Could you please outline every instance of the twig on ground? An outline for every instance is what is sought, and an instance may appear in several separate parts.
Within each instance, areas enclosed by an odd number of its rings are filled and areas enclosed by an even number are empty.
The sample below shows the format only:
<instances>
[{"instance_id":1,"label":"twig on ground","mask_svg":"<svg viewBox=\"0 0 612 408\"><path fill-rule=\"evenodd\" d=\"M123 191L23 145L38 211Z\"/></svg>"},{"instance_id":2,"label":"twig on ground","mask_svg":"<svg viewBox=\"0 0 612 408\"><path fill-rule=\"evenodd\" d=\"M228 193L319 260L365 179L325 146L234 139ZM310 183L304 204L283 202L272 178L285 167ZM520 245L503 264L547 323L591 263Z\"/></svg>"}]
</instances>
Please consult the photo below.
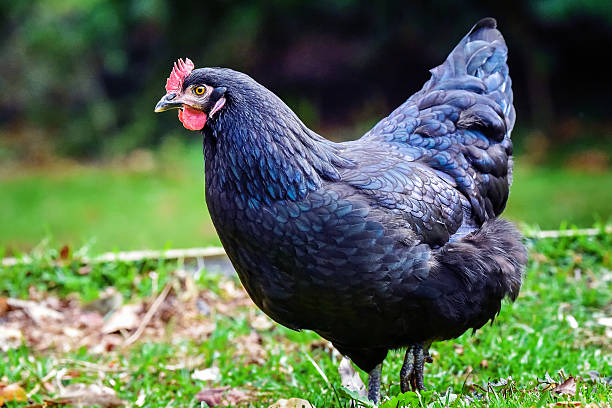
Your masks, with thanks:
<instances>
[{"instance_id":1,"label":"twig on ground","mask_svg":"<svg viewBox=\"0 0 612 408\"><path fill-rule=\"evenodd\" d=\"M67 358L63 358L58 360L58 364L71 365L77 365L82 366L84 371L99 372L116 372L116 373L132 371L131 369L123 368L114 368L103 365L93 363L86 361Z\"/></svg>"},{"instance_id":2,"label":"twig on ground","mask_svg":"<svg viewBox=\"0 0 612 408\"><path fill-rule=\"evenodd\" d=\"M130 345L136 341L142 334L154 315L157 311L165 299L169 292L171 288L170 283L167 283L162 291L151 306L145 315L136 331L124 342L123 346L126 347Z\"/></svg>"},{"instance_id":3,"label":"twig on ground","mask_svg":"<svg viewBox=\"0 0 612 408\"><path fill-rule=\"evenodd\" d=\"M83 257L78 259L82 264L87 265L99 263L115 262L119 261L126 262L135 262L153 259L164 259L195 260L200 261L207 258L221 258L226 256L224 249L221 247L207 247L203 248L173 249L164 251L152 250L127 251L106 253L95 257ZM612 234L612 226L607 226L603 228L569 229L565 230L546 230L542 231L534 230L530 230L524 231L524 235L529 238L539 239L584 236L595 236L603 232L605 234ZM29 256L25 255L19 258L9 257L1 259L2 266L8 267L20 264L30 264L36 261Z\"/></svg>"}]
</instances>

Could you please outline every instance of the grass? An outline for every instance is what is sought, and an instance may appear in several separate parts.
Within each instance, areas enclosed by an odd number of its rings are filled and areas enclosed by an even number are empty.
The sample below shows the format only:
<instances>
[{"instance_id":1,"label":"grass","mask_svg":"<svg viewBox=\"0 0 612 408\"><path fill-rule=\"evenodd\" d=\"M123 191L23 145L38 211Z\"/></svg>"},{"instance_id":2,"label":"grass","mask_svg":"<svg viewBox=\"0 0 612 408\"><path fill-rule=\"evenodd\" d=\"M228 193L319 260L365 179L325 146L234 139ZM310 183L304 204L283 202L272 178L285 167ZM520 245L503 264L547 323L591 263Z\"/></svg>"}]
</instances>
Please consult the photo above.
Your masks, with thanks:
<instances>
[{"instance_id":1,"label":"grass","mask_svg":"<svg viewBox=\"0 0 612 408\"><path fill-rule=\"evenodd\" d=\"M597 323L599 318L612 315L612 235L603 233L596 237L548 239L531 242L530 261L524 286L516 304L505 304L494 325L484 327L473 336L467 333L456 340L433 344L434 363L426 366L426 384L430 392L399 394L398 375L402 357L399 352L390 352L383 370L383 395L396 399L385 402L384 408L400 406L463 406L467 396L474 407L575 406L603 407L612 404L612 342L603 325ZM140 397L146 407L200 407L194 396L203 388L217 386L246 390L251 394L247 406L266 407L280 398L298 397L308 400L316 407L349 407L351 400L341 389L337 368L340 357L311 332L294 332L277 325L256 329L252 317L260 314L250 302L236 303L228 294L228 282L223 278L202 273L193 277L198 293L220 303L197 324L213 323L210 332L203 338L173 336L179 325L171 319L158 339L145 339L126 349L118 348L98 355L85 347L66 353L56 349L41 351L32 345L23 345L0 355L0 383L17 383L29 392L63 368L72 373L61 380L64 387L73 382L100 383L111 388L132 407ZM165 283L188 287L181 279L188 265L176 265L165 261L99 264L84 272L78 260L53 261L59 255L52 250L43 252L33 265L0 269L0 295L20 298L57 296L61 299L91 301L111 285L131 303L156 296ZM549 373L555 379L559 370L580 378L576 396L557 396L537 382ZM192 379L194 369L219 367L220 378L207 382ZM259 348L264 350L265 358L253 359L254 351L243 346L251 333L257 333ZM53 392L39 390L30 396L35 403L54 396ZM588 371L600 372L599 381L588 381ZM155 286L149 277L153 271L158 282ZM26 404L10 402L7 407L20 407ZM234 304L229 311L220 312L228 304ZM499 385L499 379L505 379L508 385ZM107 370L92 370L93 365ZM195 365L184 364L197 359ZM326 378L318 372L319 366Z\"/></svg>"},{"instance_id":2,"label":"grass","mask_svg":"<svg viewBox=\"0 0 612 408\"><path fill-rule=\"evenodd\" d=\"M5 169L0 176L0 244L9 254L33 249L46 236L57 246L80 247L86 245L95 253L119 249L124 250L149 248L153 249L202 246L219 244L204 202L203 193L203 161L200 144L185 145L170 140L154 153L136 154L120 163L87 166L59 165L51 168ZM557 228L562 219L571 225L589 226L598 220L606 220L612 216L612 172L593 173L575 172L559 168L531 167L521 164L520 157L516 166L515 179L505 216L515 221L539 226L544 229Z\"/></svg>"},{"instance_id":3,"label":"grass","mask_svg":"<svg viewBox=\"0 0 612 408\"><path fill-rule=\"evenodd\" d=\"M538 225L543 229L557 229L562 220L567 224L588 227L596 221L612 219L612 172L600 173L576 172L564 169L549 167L522 167L519 161L507 208L503 216L517 222L529 225Z\"/></svg>"},{"instance_id":4,"label":"grass","mask_svg":"<svg viewBox=\"0 0 612 408\"><path fill-rule=\"evenodd\" d=\"M123 163L92 166L61 165L53 168L14 170L0 179L0 226L0 245L10 251L31 249L46 237L61 246L66 244L72 247L90 246L94 252L150 248L185 247L219 245L204 199L201 147L192 146L188 149L173 144L152 156L148 153Z\"/></svg>"}]
</instances>

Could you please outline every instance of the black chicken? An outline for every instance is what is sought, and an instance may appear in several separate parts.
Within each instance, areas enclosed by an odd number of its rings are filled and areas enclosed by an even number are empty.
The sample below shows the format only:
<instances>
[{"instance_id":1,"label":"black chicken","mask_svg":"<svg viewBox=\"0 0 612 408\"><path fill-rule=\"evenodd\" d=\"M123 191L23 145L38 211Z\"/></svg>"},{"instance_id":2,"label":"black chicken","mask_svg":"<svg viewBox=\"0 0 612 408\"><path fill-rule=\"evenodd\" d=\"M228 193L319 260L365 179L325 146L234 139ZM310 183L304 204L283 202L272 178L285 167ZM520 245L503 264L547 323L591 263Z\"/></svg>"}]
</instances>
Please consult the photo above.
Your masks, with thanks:
<instances>
[{"instance_id":1,"label":"black chicken","mask_svg":"<svg viewBox=\"0 0 612 408\"><path fill-rule=\"evenodd\" d=\"M498 217L505 207L512 178L512 146L510 135L515 119L505 43L492 18L479 21L419 91L357 141L332 143L306 127L285 103L247 75L225 68L193 69L193 62L178 60L166 85L167 94L157 103L156 112L179 108L179 118L186 128L204 132L206 200L213 221L223 245L250 297L266 314L283 325L296 330L309 329L318 333L369 374L368 398L378 402L382 362L390 349L408 348L400 375L402 391L423 388L423 369L431 342L455 338L469 329L478 329L498 314L503 297L517 298L527 255L520 235L512 224Z\"/></svg>"}]
</instances>

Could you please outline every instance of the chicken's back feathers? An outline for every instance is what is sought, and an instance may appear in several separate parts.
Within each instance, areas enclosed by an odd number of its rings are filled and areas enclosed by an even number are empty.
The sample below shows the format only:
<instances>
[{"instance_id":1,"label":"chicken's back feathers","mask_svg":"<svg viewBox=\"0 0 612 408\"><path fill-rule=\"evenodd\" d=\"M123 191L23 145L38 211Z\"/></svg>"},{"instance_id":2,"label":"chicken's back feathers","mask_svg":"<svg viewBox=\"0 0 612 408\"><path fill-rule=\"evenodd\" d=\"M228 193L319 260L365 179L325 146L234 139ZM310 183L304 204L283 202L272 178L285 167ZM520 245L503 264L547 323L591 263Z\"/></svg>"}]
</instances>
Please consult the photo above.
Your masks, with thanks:
<instances>
[{"instance_id":1,"label":"chicken's back feathers","mask_svg":"<svg viewBox=\"0 0 612 408\"><path fill-rule=\"evenodd\" d=\"M381 149L381 146L369 146L358 143L344 149L344 154L358 162L358 166L342 169L340 174L343 182L356 189L369 200L371 206L382 209L394 215L394 222L413 231L420 242L436 247L446 244L470 216L465 213L470 204L456 188L440 177L438 172L422 163L407 161L401 153L387 149Z\"/></svg>"}]
</instances>

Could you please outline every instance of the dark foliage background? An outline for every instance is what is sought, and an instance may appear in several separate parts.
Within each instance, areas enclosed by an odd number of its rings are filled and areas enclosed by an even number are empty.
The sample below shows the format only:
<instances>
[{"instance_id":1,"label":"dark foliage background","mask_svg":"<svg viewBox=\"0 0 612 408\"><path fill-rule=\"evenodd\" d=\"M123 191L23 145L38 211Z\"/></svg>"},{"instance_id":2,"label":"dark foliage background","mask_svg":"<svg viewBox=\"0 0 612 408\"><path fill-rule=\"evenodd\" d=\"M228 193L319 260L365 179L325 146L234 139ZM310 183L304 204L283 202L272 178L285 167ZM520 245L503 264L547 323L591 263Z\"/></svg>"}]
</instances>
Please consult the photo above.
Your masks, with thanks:
<instances>
[{"instance_id":1,"label":"dark foliage background","mask_svg":"<svg viewBox=\"0 0 612 408\"><path fill-rule=\"evenodd\" d=\"M153 106L161 94L173 60L188 56L199 66L225 66L246 72L280 95L312 127L327 137L355 138L420 87L429 76L428 70L443 61L449 51L477 20L488 15L496 18L509 46L518 120L516 139L537 160L539 152L588 144L610 152L612 143L612 122L609 115L609 100L612 90L606 55L612 47L612 8L607 0L548 0L511 2L455 1L408 2L324 1L234 1L166 2L159 0L37 0L18 2L0 1L0 159L44 162L57 154L85 158L126 152L136 147L155 145L170 133L186 138L190 133L180 130L173 115L153 115Z\"/></svg>"}]
</instances>

